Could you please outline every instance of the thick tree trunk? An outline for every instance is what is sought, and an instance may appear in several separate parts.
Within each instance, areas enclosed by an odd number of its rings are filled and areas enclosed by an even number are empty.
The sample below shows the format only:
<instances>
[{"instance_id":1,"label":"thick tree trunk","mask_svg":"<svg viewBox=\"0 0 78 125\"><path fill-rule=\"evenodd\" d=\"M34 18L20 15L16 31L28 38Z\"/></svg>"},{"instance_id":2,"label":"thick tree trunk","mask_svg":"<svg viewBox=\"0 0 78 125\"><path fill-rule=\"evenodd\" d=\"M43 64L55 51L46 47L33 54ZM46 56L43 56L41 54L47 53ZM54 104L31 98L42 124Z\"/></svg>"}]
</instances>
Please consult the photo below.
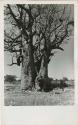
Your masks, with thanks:
<instances>
[{"instance_id":1,"label":"thick tree trunk","mask_svg":"<svg viewBox=\"0 0 78 125\"><path fill-rule=\"evenodd\" d=\"M46 88L47 91L47 85L50 84L46 82L49 81L48 76L48 68L47 57L45 53L42 57L41 64L41 65L38 76L36 78L37 81L35 82L37 82L36 87L38 89L42 91L43 90L44 92Z\"/></svg>"},{"instance_id":2,"label":"thick tree trunk","mask_svg":"<svg viewBox=\"0 0 78 125\"><path fill-rule=\"evenodd\" d=\"M23 48L23 52L22 53L23 57L21 69L21 89L25 90L28 89L29 86L31 86L31 83L29 81L30 78L29 73L29 54L28 45L26 44L24 44Z\"/></svg>"},{"instance_id":3,"label":"thick tree trunk","mask_svg":"<svg viewBox=\"0 0 78 125\"><path fill-rule=\"evenodd\" d=\"M35 87L35 83L36 73L34 61L33 50L33 41L32 28L33 22L31 13L31 9L30 8L29 15L29 27L28 32L29 30L29 36L28 40L27 49L25 47L24 52L25 50L24 57L22 66L22 70L21 74L22 72L21 77L22 75L21 80L22 78L21 83L21 88L24 89L30 89L28 88L32 89L32 87ZM25 54L28 52L28 55Z\"/></svg>"},{"instance_id":4,"label":"thick tree trunk","mask_svg":"<svg viewBox=\"0 0 78 125\"><path fill-rule=\"evenodd\" d=\"M33 56L32 47L31 45L25 44L23 48L23 59L21 71L21 89L23 90L32 89L32 88L35 84L35 80L36 74L34 64L34 60Z\"/></svg>"},{"instance_id":5,"label":"thick tree trunk","mask_svg":"<svg viewBox=\"0 0 78 125\"><path fill-rule=\"evenodd\" d=\"M48 66L46 52L42 57L41 65L40 70L38 76L38 77L47 78L48 78Z\"/></svg>"},{"instance_id":6,"label":"thick tree trunk","mask_svg":"<svg viewBox=\"0 0 78 125\"><path fill-rule=\"evenodd\" d=\"M30 77L29 72L28 63L23 62L24 65L22 66L21 71L21 89L24 90L30 89L32 87L31 82L31 75ZM28 72L27 70L28 68Z\"/></svg>"},{"instance_id":7,"label":"thick tree trunk","mask_svg":"<svg viewBox=\"0 0 78 125\"><path fill-rule=\"evenodd\" d=\"M30 71L29 76L31 76L31 81L32 87L35 87L35 83L36 73L34 60L33 51L33 47L31 42L29 45L29 59Z\"/></svg>"}]
</instances>

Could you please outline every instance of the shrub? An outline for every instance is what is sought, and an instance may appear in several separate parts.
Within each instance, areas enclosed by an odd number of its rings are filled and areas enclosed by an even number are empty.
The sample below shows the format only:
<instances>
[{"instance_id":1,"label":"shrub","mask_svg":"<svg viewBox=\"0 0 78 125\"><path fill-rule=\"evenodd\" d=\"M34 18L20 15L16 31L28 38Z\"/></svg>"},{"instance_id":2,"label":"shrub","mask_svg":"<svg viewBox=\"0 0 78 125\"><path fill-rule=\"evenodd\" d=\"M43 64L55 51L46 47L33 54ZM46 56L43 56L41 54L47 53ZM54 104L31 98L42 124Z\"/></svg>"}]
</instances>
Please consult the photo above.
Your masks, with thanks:
<instances>
[{"instance_id":1,"label":"shrub","mask_svg":"<svg viewBox=\"0 0 78 125\"><path fill-rule=\"evenodd\" d=\"M52 90L53 89L51 83L52 80L48 78L39 78L38 80L38 84L40 88L41 91L46 91L47 92Z\"/></svg>"},{"instance_id":2,"label":"shrub","mask_svg":"<svg viewBox=\"0 0 78 125\"><path fill-rule=\"evenodd\" d=\"M50 78L38 78L37 81L38 79L38 84L40 88L41 91L43 91L47 92L53 90L54 88L58 88L63 89L66 87L68 87L68 86L65 82L64 80L53 80Z\"/></svg>"}]
</instances>

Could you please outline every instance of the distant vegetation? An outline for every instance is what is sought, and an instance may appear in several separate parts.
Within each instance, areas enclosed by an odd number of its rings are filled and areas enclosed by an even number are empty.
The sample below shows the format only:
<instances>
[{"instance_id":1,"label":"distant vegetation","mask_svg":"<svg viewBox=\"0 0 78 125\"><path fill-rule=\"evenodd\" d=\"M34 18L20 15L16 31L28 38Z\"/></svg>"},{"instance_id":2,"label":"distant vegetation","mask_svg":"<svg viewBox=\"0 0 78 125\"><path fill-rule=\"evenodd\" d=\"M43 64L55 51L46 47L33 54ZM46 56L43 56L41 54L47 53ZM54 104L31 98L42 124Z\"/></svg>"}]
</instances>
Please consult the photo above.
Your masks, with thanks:
<instances>
[{"instance_id":1,"label":"distant vegetation","mask_svg":"<svg viewBox=\"0 0 78 125\"><path fill-rule=\"evenodd\" d=\"M74 80L70 80L66 77L61 78L63 79L59 79L47 78L43 78L37 79L37 82L35 84L35 88L37 84L39 86L39 90L42 91L43 91L47 92L52 90L56 88L59 88L63 90L65 87L74 86ZM5 76L4 77L5 83L16 84L21 84L21 80L16 78L18 77L14 75L7 75Z\"/></svg>"},{"instance_id":2,"label":"distant vegetation","mask_svg":"<svg viewBox=\"0 0 78 125\"><path fill-rule=\"evenodd\" d=\"M14 83L15 82L17 77L14 75L8 75L4 76L5 83L6 82Z\"/></svg>"}]
</instances>

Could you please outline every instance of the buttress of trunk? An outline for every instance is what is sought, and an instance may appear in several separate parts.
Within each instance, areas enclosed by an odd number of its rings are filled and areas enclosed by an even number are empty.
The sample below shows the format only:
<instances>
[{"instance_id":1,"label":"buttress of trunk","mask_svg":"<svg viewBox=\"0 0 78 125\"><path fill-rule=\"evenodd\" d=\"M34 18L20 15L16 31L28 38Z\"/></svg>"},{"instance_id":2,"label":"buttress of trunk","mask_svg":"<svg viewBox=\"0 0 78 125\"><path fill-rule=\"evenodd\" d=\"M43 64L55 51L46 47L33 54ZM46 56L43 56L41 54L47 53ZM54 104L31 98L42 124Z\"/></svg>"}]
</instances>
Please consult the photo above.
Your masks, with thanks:
<instances>
[{"instance_id":1,"label":"buttress of trunk","mask_svg":"<svg viewBox=\"0 0 78 125\"><path fill-rule=\"evenodd\" d=\"M31 78L29 74L29 65L26 61L25 63L25 59L24 58L23 64L21 70L21 88L22 90L26 90L32 87L31 84L30 80Z\"/></svg>"}]
</instances>

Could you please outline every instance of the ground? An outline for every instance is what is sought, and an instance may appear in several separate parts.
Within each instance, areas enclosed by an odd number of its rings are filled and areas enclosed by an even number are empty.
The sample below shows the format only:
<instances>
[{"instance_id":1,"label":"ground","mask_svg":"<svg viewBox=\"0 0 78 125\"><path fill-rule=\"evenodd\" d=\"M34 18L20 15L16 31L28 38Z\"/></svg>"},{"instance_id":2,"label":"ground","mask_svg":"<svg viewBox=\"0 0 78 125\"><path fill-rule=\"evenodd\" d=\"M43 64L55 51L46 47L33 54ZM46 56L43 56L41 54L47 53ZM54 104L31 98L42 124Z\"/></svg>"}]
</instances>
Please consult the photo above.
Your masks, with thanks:
<instances>
[{"instance_id":1,"label":"ground","mask_svg":"<svg viewBox=\"0 0 78 125\"><path fill-rule=\"evenodd\" d=\"M48 105L46 106L51 105L51 106L54 105L73 105L74 103L74 87L70 86L72 87L68 87L64 89L64 91L61 89L57 88L52 91L48 92L41 92L34 90L36 91L29 91L21 92L20 87L20 82L15 84L11 83L5 83L4 86L4 104L7 106L39 106Z\"/></svg>"}]
</instances>

